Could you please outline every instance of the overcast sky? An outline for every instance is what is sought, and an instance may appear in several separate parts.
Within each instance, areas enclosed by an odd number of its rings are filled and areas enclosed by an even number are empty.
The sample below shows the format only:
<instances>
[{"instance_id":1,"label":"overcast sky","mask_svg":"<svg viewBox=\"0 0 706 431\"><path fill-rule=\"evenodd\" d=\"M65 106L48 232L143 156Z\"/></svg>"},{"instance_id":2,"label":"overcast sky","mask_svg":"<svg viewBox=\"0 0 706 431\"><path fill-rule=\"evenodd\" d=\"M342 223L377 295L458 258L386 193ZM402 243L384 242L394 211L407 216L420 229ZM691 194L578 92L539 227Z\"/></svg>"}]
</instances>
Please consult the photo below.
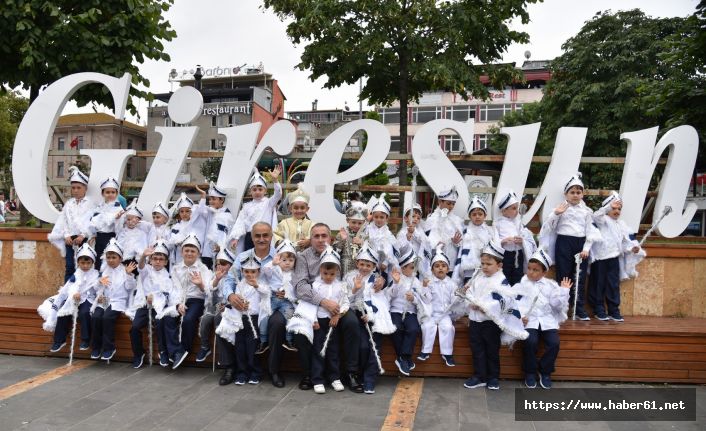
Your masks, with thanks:
<instances>
[{"instance_id":1,"label":"overcast sky","mask_svg":"<svg viewBox=\"0 0 706 431\"><path fill-rule=\"evenodd\" d=\"M346 101L353 110L357 109L358 85L353 85L331 90L323 89L324 78L311 82L308 77L309 73L295 69L303 48L293 46L285 34L286 26L271 11L262 9L260 0L201 0L197 2L189 1L176 1L166 16L177 33L176 39L166 45L166 51L171 57L170 63L149 61L141 66L141 71L151 82L151 92L169 92L168 74L173 67L178 70L191 69L198 63L205 67L250 65L262 62L266 71L274 76L286 96L285 111L310 109L312 100L317 99L319 109L343 108ZM695 10L697 0L546 0L542 3L529 5L530 24L513 24L513 28L525 31L530 35L530 43L526 45L512 45L503 58L503 62L516 62L519 66L524 60L524 52L529 50L534 61L551 59L561 54L561 46L564 41L578 32L584 23L598 11L610 9L614 11L639 8L652 17L688 16ZM146 104L143 100L139 107L145 121ZM76 112L74 107L64 111Z\"/></svg>"}]
</instances>

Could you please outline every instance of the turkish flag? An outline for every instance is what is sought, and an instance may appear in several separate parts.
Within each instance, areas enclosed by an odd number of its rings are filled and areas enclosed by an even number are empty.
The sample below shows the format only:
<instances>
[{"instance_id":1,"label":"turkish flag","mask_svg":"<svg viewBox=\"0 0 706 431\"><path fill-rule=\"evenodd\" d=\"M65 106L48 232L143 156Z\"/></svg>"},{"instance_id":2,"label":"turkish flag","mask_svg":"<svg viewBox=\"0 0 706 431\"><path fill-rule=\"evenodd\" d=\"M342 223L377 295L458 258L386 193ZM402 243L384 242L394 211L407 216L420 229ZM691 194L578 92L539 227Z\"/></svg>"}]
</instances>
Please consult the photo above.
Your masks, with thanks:
<instances>
[{"instance_id":1,"label":"turkish flag","mask_svg":"<svg viewBox=\"0 0 706 431\"><path fill-rule=\"evenodd\" d=\"M70 147L73 148L79 147L78 146L79 142L77 137L75 137L70 143Z\"/></svg>"}]
</instances>

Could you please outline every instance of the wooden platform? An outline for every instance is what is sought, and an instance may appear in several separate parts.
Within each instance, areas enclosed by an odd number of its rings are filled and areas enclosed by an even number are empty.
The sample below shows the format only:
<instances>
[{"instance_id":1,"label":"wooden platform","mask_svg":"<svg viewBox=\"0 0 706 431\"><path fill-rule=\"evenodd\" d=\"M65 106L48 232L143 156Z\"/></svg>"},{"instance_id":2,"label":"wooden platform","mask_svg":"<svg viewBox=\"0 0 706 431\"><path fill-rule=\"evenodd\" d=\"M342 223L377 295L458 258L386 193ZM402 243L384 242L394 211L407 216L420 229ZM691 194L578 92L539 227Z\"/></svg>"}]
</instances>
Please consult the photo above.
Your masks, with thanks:
<instances>
[{"instance_id":1,"label":"wooden platform","mask_svg":"<svg viewBox=\"0 0 706 431\"><path fill-rule=\"evenodd\" d=\"M649 317L627 317L625 323L591 321L587 322L569 321L561 327L561 349L553 379L558 380L587 380L598 381L706 383L706 319ZM52 354L48 352L52 342L52 334L43 331L36 309L44 298L28 296L0 296L0 353L37 356L68 357L68 346L58 353ZM442 363L437 346L428 362L415 360L416 366L412 376L433 376L468 377L471 373L471 354L468 342L468 329L465 321L457 321L454 354L457 366L450 369ZM521 367L522 343L517 343L513 351L501 349L501 378L523 378ZM122 315L118 321L116 333L117 353L114 361L132 361L129 337L130 320ZM388 374L397 375L391 342L386 338L383 348L383 365ZM298 371L296 353L286 352L284 370ZM80 352L76 345L76 358L88 358L88 352ZM189 365L195 365L193 355L189 355ZM210 356L204 366L211 366ZM419 344L415 353L419 352Z\"/></svg>"}]
</instances>

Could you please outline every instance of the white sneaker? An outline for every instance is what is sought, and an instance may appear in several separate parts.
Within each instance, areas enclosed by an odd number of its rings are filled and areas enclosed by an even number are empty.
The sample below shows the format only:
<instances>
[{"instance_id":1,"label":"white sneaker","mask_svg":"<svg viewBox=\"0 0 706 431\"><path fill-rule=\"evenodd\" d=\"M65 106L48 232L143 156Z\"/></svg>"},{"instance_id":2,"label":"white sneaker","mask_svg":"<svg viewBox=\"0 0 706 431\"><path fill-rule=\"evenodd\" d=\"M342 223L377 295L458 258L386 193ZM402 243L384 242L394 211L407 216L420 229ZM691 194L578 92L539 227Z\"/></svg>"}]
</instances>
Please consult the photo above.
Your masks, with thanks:
<instances>
[{"instance_id":1,"label":"white sneaker","mask_svg":"<svg viewBox=\"0 0 706 431\"><path fill-rule=\"evenodd\" d=\"M325 386L322 384L316 384L318 385L314 385L313 389L316 394L325 394Z\"/></svg>"},{"instance_id":2,"label":"white sneaker","mask_svg":"<svg viewBox=\"0 0 706 431\"><path fill-rule=\"evenodd\" d=\"M344 390L344 386L341 382L340 380L334 380L331 384L331 385L335 392L340 392Z\"/></svg>"}]
</instances>

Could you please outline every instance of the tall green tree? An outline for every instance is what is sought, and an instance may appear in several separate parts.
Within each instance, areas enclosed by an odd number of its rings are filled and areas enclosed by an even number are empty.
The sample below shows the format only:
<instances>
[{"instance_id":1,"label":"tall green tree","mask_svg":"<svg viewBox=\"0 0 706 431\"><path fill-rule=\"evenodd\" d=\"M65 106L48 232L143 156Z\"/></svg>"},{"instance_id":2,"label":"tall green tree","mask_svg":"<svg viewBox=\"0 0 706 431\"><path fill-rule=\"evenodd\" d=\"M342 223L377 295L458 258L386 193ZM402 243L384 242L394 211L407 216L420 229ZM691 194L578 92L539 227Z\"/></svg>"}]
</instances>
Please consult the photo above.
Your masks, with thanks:
<instances>
[{"instance_id":1,"label":"tall green tree","mask_svg":"<svg viewBox=\"0 0 706 431\"><path fill-rule=\"evenodd\" d=\"M28 107L28 100L20 96L14 92L9 92L5 94L0 94L0 190L5 190L10 183L9 179L11 178L10 170L12 149L18 127Z\"/></svg>"},{"instance_id":2,"label":"tall green tree","mask_svg":"<svg viewBox=\"0 0 706 431\"><path fill-rule=\"evenodd\" d=\"M525 6L538 0L495 0L491 2L472 0L441 1L431 0L370 0L348 1L318 0L264 0L264 6L271 9L283 20L289 20L287 34L295 44L306 44L298 68L311 71L312 81L324 76L328 79L324 85L327 89L354 83L363 77L367 78L360 97L374 104L388 106L397 99L400 104L400 128L401 152L406 153L408 113L407 109L409 101L416 101L426 91L442 90L455 92L464 97L488 98L488 88L479 80L482 75L489 76L494 87L501 88L519 76L511 65L491 65L499 60L507 47L514 42L526 43L529 37L526 33L510 30L509 22L518 17L524 24L530 20ZM407 185L407 163L402 160L399 171L400 185Z\"/></svg>"},{"instance_id":3,"label":"tall green tree","mask_svg":"<svg viewBox=\"0 0 706 431\"><path fill-rule=\"evenodd\" d=\"M648 111L653 116L664 119L664 130L684 124L693 125L699 134L700 142L706 142L706 0L701 0L694 14L687 18L680 30L660 41L662 49L657 58L669 70L670 75L664 79L654 80L643 87L641 91L650 107ZM706 150L702 144L699 149L698 169L706 169Z\"/></svg>"},{"instance_id":4,"label":"tall green tree","mask_svg":"<svg viewBox=\"0 0 706 431\"><path fill-rule=\"evenodd\" d=\"M670 52L669 41L684 36L687 20L683 18L651 18L638 9L618 12L600 12L587 22L577 34L562 45L564 53L550 63L552 77L544 89L544 96L538 103L524 106L522 111L513 113L504 118L500 125L510 126L542 121L538 144L537 155L551 155L558 128L565 126L587 127L588 131L584 151L584 156L624 156L627 144L619 139L622 133L659 125L663 134L671 125L684 124L681 120L669 123L670 114L664 110L657 110L652 100L657 89L669 86L671 81L682 82L674 85L682 86L684 75L663 59ZM622 165L603 165L599 168L595 166L581 166L586 183L592 187L618 189L621 177ZM681 94L671 94L667 103L682 104L688 99L681 99L689 90L683 88ZM491 142L491 147L502 152L505 144L496 135ZM684 105L684 109L705 109L703 104L699 107ZM537 175L529 180L537 184L542 177ZM688 85L695 86L693 78Z\"/></svg>"},{"instance_id":5,"label":"tall green tree","mask_svg":"<svg viewBox=\"0 0 706 431\"><path fill-rule=\"evenodd\" d=\"M147 93L137 89L138 84L149 88L149 81L139 73L139 65L147 59L169 61L169 56L164 50L163 42L172 40L176 35L169 22L163 19L162 14L171 8L172 0L0 0L0 32L2 39L0 46L0 83L2 89L22 87L30 92L30 102L36 98L41 88L64 76L74 73L90 71L103 73L114 76L121 76L126 72L132 74L131 96L148 97ZM97 85L85 87L73 97L80 106L95 101L109 106L113 103L103 88ZM130 100L130 110L136 114L135 106Z\"/></svg>"}]
</instances>

